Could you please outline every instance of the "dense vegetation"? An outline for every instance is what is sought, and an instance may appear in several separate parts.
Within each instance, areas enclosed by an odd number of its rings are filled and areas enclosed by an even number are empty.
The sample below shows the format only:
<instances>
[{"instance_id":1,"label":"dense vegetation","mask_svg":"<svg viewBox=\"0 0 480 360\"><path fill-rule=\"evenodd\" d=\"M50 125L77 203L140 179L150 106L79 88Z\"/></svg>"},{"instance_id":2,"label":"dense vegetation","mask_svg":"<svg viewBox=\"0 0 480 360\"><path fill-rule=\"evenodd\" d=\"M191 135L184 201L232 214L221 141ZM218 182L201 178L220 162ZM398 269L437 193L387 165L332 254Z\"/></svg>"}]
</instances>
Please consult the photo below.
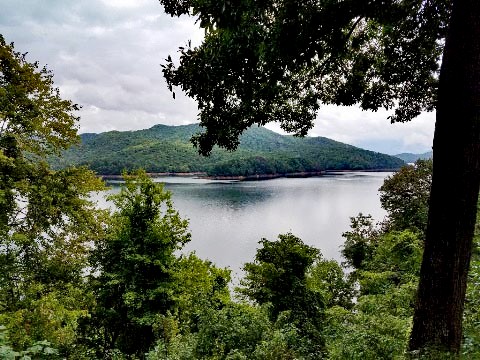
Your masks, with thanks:
<instances>
[{"instance_id":1,"label":"dense vegetation","mask_svg":"<svg viewBox=\"0 0 480 360\"><path fill-rule=\"evenodd\" d=\"M323 258L319 249L306 245L294 234L282 234L274 241L262 239L253 262L244 264L245 276L232 294L230 272L192 254L176 253L190 238L185 222L172 206L169 193L141 172L127 176L121 192L112 197L117 209L101 218L102 230L95 239L95 246L85 253L77 247L62 251L77 270L66 277L58 258L42 257L42 266L51 272L32 283L27 277L16 290L17 298L7 307L5 303L0 316L0 355L14 359L22 355L53 359L212 359L405 359L423 248L429 185L431 181L431 161L419 161L413 166L407 166L386 180L381 188L381 203L389 215L377 225L372 218L361 214L351 219L351 230L345 233L344 264ZM480 357L480 287L480 249L477 238L467 295L463 352L466 360ZM0 284L2 300L8 298L10 286L7 277ZM447 354L431 354L423 359L449 358ZM2 271L8 269L9 263L3 262ZM19 266L26 260L18 256Z\"/></svg>"},{"instance_id":2,"label":"dense vegetation","mask_svg":"<svg viewBox=\"0 0 480 360\"><path fill-rule=\"evenodd\" d=\"M303 172L316 172L330 170L398 169L404 162L394 157L361 149L322 137L308 138L298 138L290 136L283 136L263 128L252 128L241 137L241 144L236 152L215 149L209 157L200 156L189 141L190 137L200 129L198 125L175 126L158 125L146 130L122 132L114 131L98 134L82 134L80 145L71 148L63 153L62 159L51 161L58 168L73 165L85 165L102 175L121 174L123 170L142 168L148 172L161 173L204 172L212 176L242 176L283 174Z\"/></svg>"},{"instance_id":3,"label":"dense vegetation","mask_svg":"<svg viewBox=\"0 0 480 360\"><path fill-rule=\"evenodd\" d=\"M49 71L28 62L0 37L0 243L0 357L7 359L252 359L402 359L407 357L439 359L449 357L446 353L424 354L406 352L426 235L429 190L432 180L432 164L426 160L404 168L386 180L381 189L381 202L388 215L380 224L362 213L351 219L351 230L345 233L343 254L348 272L337 262L323 258L320 250L307 245L293 234L280 234L276 240L261 239L254 260L244 265L245 277L233 292L230 287L230 272L196 256L178 252L190 239L186 222L173 207L168 194L141 171L125 175L126 182L121 192L111 198L116 207L110 211L100 211L89 200L89 192L103 189L102 183L86 168L51 169L46 160L76 140L75 105L60 98ZM480 274L479 223L478 218L466 298L462 352L466 360L480 358Z\"/></svg>"}]
</instances>

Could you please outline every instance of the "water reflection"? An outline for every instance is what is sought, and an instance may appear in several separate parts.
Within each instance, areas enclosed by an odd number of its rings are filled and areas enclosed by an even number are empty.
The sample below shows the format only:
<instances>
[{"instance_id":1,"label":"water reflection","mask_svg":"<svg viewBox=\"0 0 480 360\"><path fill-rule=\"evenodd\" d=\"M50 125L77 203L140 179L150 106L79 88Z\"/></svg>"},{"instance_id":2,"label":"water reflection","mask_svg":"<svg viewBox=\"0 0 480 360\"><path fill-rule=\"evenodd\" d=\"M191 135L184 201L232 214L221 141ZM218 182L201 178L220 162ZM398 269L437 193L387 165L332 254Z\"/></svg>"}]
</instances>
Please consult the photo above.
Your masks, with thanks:
<instances>
[{"instance_id":1,"label":"water reflection","mask_svg":"<svg viewBox=\"0 0 480 360\"><path fill-rule=\"evenodd\" d=\"M175 198L189 199L194 202L199 201L205 206L214 206L234 208L238 209L247 206L252 206L256 203L266 201L271 195L270 189L258 187L253 184L245 185L239 182L232 182L228 183L213 183L201 185L193 185L165 183L165 188L173 193Z\"/></svg>"}]
</instances>

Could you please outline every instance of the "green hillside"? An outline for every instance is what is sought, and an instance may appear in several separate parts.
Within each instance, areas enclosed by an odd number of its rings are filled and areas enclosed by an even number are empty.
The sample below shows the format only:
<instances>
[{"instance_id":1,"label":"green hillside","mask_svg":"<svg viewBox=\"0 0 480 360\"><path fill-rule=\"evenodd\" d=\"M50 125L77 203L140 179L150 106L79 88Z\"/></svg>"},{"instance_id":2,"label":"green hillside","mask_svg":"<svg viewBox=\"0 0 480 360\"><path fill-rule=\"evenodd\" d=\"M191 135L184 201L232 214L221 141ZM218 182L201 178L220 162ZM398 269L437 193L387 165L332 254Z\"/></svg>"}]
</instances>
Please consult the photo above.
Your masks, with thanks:
<instances>
[{"instance_id":1,"label":"green hillside","mask_svg":"<svg viewBox=\"0 0 480 360\"><path fill-rule=\"evenodd\" d=\"M245 132L241 138L241 143L237 151L229 152L222 149L214 149L210 157L200 157L190 142L191 136L201 130L197 124L177 126L156 125L149 129L134 131L113 131L97 134L81 134L81 144L65 151L60 159L54 159L53 164L58 168L70 165L87 165L99 174L108 175L120 174L125 169L143 168L148 172L170 172L174 173L191 172L204 172L212 176L248 176L258 174L282 174L302 172L315 172L327 170L353 170L396 169L404 164L402 160L386 155L361 149L325 138L319 137L298 138L278 134L264 128L254 127Z\"/></svg>"}]
</instances>

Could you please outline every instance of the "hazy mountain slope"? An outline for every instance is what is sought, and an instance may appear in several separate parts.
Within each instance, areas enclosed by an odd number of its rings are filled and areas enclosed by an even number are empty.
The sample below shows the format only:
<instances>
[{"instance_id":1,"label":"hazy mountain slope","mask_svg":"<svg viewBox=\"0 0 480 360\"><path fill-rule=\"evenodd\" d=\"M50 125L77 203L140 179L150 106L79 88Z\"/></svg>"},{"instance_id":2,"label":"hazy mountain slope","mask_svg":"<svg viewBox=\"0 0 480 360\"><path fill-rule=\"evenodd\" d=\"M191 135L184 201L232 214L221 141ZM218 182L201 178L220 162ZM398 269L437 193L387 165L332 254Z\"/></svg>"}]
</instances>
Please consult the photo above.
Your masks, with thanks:
<instances>
[{"instance_id":1,"label":"hazy mountain slope","mask_svg":"<svg viewBox=\"0 0 480 360\"><path fill-rule=\"evenodd\" d=\"M401 159L407 163L413 163L419 159L423 160L432 158L434 152L430 151L425 153L419 154L407 153L403 153L395 155L395 157L397 157Z\"/></svg>"},{"instance_id":2,"label":"hazy mountain slope","mask_svg":"<svg viewBox=\"0 0 480 360\"><path fill-rule=\"evenodd\" d=\"M254 127L245 132L241 138L241 144L236 152L228 152L222 149L214 149L210 157L200 157L188 139L201 129L197 125L176 126L156 125L149 129L136 131L114 131L97 134L81 134L82 144L65 151L61 159L52 161L58 168L70 165L86 165L101 174L119 174L125 169L143 168L150 172L205 172L211 175L240 176L256 174L266 174L319 171L328 170L394 169L403 165L403 161L391 156L364 150L322 137L308 138L299 138L281 135L264 128Z\"/></svg>"}]
</instances>

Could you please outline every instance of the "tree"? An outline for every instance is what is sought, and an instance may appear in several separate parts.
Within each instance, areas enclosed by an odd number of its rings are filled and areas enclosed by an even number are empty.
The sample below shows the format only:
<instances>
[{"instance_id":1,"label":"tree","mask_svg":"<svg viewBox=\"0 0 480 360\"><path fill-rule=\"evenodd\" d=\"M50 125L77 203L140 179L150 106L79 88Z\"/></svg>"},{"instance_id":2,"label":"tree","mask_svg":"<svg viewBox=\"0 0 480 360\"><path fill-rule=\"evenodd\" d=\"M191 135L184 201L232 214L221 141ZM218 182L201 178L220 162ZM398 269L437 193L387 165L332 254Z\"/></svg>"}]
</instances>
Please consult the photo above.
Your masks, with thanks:
<instances>
[{"instance_id":1,"label":"tree","mask_svg":"<svg viewBox=\"0 0 480 360\"><path fill-rule=\"evenodd\" d=\"M324 301L327 308L334 306L340 306L344 308L351 308L353 299L355 293L351 282L340 265L334 260L319 259L313 266L308 273L307 282L307 287L319 295Z\"/></svg>"},{"instance_id":2,"label":"tree","mask_svg":"<svg viewBox=\"0 0 480 360\"><path fill-rule=\"evenodd\" d=\"M197 0L159 0L171 16L186 14L196 16L206 35L203 44L196 48L181 48L180 66L176 68L170 56L164 66L164 75L171 90L177 85L198 103L200 123L206 130L192 139L202 153L207 155L215 144L231 149L238 145L238 134L253 124L263 125L271 121L279 121L284 130L304 136L312 125L319 104L360 105L362 109L375 111L380 108L395 109L391 121L409 121L424 111L436 110L437 116L434 144L434 168L424 255L418 299L410 345L411 351L436 346L458 352L460 347L462 315L480 180L480 109L478 105L480 97L480 3L475 0L399 0L295 1L287 0L216 2Z\"/></svg>"},{"instance_id":3,"label":"tree","mask_svg":"<svg viewBox=\"0 0 480 360\"><path fill-rule=\"evenodd\" d=\"M480 4L476 1L454 1L449 33L446 39L438 94L436 124L433 148L434 154L433 173L425 247L420 279L417 304L410 343L410 349L418 349L429 343L458 352L462 338L462 318L469 266L470 262L480 180L480 63Z\"/></svg>"},{"instance_id":4,"label":"tree","mask_svg":"<svg viewBox=\"0 0 480 360\"><path fill-rule=\"evenodd\" d=\"M314 358L319 357L323 350L324 341L320 332L326 300L322 298L323 292L321 286L316 286L310 282L313 286L309 288L308 272L316 261L320 259L320 254L319 250L305 244L298 238L292 234L278 235L278 241L269 241L263 238L259 243L263 246L258 249L253 263L244 264L245 277L241 281L242 287L237 289L239 293L260 305L267 304L271 305L270 312L270 317L272 321L286 320L291 323L297 328L308 350L303 355ZM316 285L320 285L318 281Z\"/></svg>"},{"instance_id":5,"label":"tree","mask_svg":"<svg viewBox=\"0 0 480 360\"><path fill-rule=\"evenodd\" d=\"M175 252L191 239L187 230L189 222L181 219L179 214L173 207L170 193L164 191L162 184L153 182L143 171L134 175L125 175L126 182L119 193L110 197L118 210L113 215L113 222L109 227L107 237L97 243L91 258L92 266L99 274L92 280L97 303L97 307L93 315L93 327L104 333L99 336L103 341L100 351L104 357L110 351L117 349L129 355L141 355L147 352L155 340L155 328L169 312L173 312L175 303L174 294L175 287L173 273L177 259Z\"/></svg>"},{"instance_id":6,"label":"tree","mask_svg":"<svg viewBox=\"0 0 480 360\"><path fill-rule=\"evenodd\" d=\"M415 229L423 233L426 229L428 213L428 205L430 193L432 172L432 160L419 160L413 165L407 165L403 167L395 174L387 178L379 189L381 193L380 198L382 208L387 211L390 223L389 226L396 230Z\"/></svg>"},{"instance_id":7,"label":"tree","mask_svg":"<svg viewBox=\"0 0 480 360\"><path fill-rule=\"evenodd\" d=\"M356 217L351 217L351 230L344 233L342 235L345 239L342 251L342 254L345 259L345 265L346 265L355 269L360 269L365 261L369 261L371 258L375 249L378 244L378 239L382 232L374 225L372 215L364 215L361 213Z\"/></svg>"},{"instance_id":8,"label":"tree","mask_svg":"<svg viewBox=\"0 0 480 360\"><path fill-rule=\"evenodd\" d=\"M87 254L92 240L102 233L103 212L94 210L94 204L89 200L89 192L105 188L92 172L82 168L71 168L54 172L47 163L47 157L60 151L77 141L77 118L75 114L79 107L70 101L62 99L58 89L54 87L53 74L45 68L39 68L38 62L31 63L0 35L0 322L8 327L11 343L15 349L28 348L38 341L49 340L64 356L68 354L67 348L75 341L75 332L78 319L88 314L88 296L84 291L83 272L87 265Z\"/></svg>"},{"instance_id":9,"label":"tree","mask_svg":"<svg viewBox=\"0 0 480 360\"><path fill-rule=\"evenodd\" d=\"M330 359L404 359L413 310L413 305L420 266L422 247L422 242L417 235L409 230L400 232L392 231L385 233L373 240L378 244L372 251L371 256L363 261L360 268L355 268L354 277L358 282L358 293L352 310L348 312L341 308L334 307L327 310L328 329L332 332L327 338L327 348Z\"/></svg>"},{"instance_id":10,"label":"tree","mask_svg":"<svg viewBox=\"0 0 480 360\"><path fill-rule=\"evenodd\" d=\"M263 238L259 243L263 246L258 249L253 263L244 264L245 278L241 281L242 287L238 291L261 305L268 303L272 303L272 319L276 319L280 312L288 310L293 310L301 312L306 311L313 305L314 307L321 304L306 304L307 298L307 272L319 255L318 250L305 244L292 234L279 235L278 241L269 241Z\"/></svg>"},{"instance_id":11,"label":"tree","mask_svg":"<svg viewBox=\"0 0 480 360\"><path fill-rule=\"evenodd\" d=\"M175 305L175 314L182 326L187 327L194 328L199 316L208 308L220 308L225 304L230 303L230 297L229 284L231 279L230 270L217 267L208 260L202 260L192 253L187 256L181 256L177 261L173 274L173 279L175 286L174 293Z\"/></svg>"}]
</instances>

